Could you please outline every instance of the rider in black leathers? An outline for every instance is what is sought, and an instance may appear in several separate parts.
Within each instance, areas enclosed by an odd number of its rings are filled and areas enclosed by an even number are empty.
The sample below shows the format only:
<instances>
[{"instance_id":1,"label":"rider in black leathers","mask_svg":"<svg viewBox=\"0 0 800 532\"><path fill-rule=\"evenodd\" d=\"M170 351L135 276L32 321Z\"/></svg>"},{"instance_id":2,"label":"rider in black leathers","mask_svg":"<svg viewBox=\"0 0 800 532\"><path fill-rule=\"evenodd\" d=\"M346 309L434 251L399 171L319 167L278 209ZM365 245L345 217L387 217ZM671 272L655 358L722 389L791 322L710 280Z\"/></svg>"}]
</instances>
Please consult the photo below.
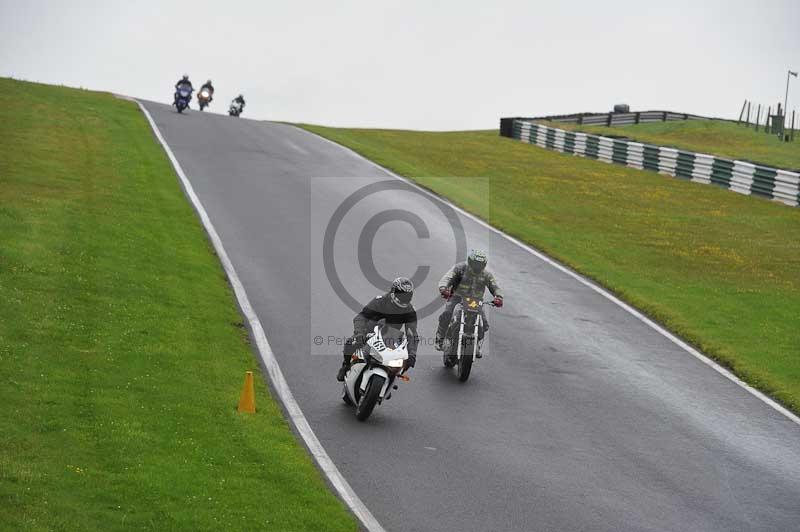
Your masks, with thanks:
<instances>
[{"instance_id":1,"label":"rider in black leathers","mask_svg":"<svg viewBox=\"0 0 800 532\"><path fill-rule=\"evenodd\" d=\"M207 82L202 85L200 91L205 90L203 89L208 89L209 94L209 98L208 103L212 103L210 102L213 101L214 88L211 81L210 78Z\"/></svg>"},{"instance_id":2,"label":"rider in black leathers","mask_svg":"<svg viewBox=\"0 0 800 532\"><path fill-rule=\"evenodd\" d=\"M399 330L405 325L405 331L407 339L408 359L406 363L405 370L415 365L418 340L416 311L411 302L413 294L413 285L409 279L402 277L395 279L388 293L376 297L365 306L353 319L354 329L354 336L346 340L343 351L343 363L337 375L337 381L343 381L350 366L352 356L358 348L364 346L367 338L379 321L384 320L387 326Z\"/></svg>"}]
</instances>

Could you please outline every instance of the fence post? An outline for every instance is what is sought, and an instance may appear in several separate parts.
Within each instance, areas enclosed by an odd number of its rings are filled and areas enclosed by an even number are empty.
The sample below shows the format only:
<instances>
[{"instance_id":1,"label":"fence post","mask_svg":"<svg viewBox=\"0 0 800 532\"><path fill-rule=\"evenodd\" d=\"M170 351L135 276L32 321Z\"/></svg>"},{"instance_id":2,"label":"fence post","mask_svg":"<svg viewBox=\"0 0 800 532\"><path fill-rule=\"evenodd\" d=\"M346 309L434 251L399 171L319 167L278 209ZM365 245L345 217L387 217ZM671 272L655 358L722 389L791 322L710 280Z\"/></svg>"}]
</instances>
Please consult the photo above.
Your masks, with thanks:
<instances>
[{"instance_id":1,"label":"fence post","mask_svg":"<svg viewBox=\"0 0 800 532\"><path fill-rule=\"evenodd\" d=\"M636 112L635 115L635 124L639 124L640 122L640 112Z\"/></svg>"},{"instance_id":2,"label":"fence post","mask_svg":"<svg viewBox=\"0 0 800 532\"><path fill-rule=\"evenodd\" d=\"M612 114L610 111L607 116L606 127L610 127L612 124Z\"/></svg>"},{"instance_id":3,"label":"fence post","mask_svg":"<svg viewBox=\"0 0 800 532\"><path fill-rule=\"evenodd\" d=\"M795 127L795 111L794 109L792 113L791 132L791 141L794 141Z\"/></svg>"},{"instance_id":4,"label":"fence post","mask_svg":"<svg viewBox=\"0 0 800 532\"><path fill-rule=\"evenodd\" d=\"M746 127L750 128L749 127L750 125L749 118L750 120L751 108L751 102L748 102L747 105L747 120Z\"/></svg>"},{"instance_id":5,"label":"fence post","mask_svg":"<svg viewBox=\"0 0 800 532\"><path fill-rule=\"evenodd\" d=\"M765 120L765 125L764 129L765 133L769 134L770 132L769 127L769 123L771 111L771 107L768 107L768 111Z\"/></svg>"},{"instance_id":6,"label":"fence post","mask_svg":"<svg viewBox=\"0 0 800 532\"><path fill-rule=\"evenodd\" d=\"M747 101L746 98L741 109L739 117L737 121L737 125L739 125L741 122L744 112L745 108L747 104Z\"/></svg>"},{"instance_id":7,"label":"fence post","mask_svg":"<svg viewBox=\"0 0 800 532\"><path fill-rule=\"evenodd\" d=\"M667 120L668 112L666 111L664 111L662 121L666 122Z\"/></svg>"},{"instance_id":8,"label":"fence post","mask_svg":"<svg viewBox=\"0 0 800 532\"><path fill-rule=\"evenodd\" d=\"M760 113L761 108L761 104L759 104L756 118L755 123L755 131L758 131L759 129Z\"/></svg>"},{"instance_id":9,"label":"fence post","mask_svg":"<svg viewBox=\"0 0 800 532\"><path fill-rule=\"evenodd\" d=\"M579 115L578 118L578 125L583 125L583 115Z\"/></svg>"}]
</instances>

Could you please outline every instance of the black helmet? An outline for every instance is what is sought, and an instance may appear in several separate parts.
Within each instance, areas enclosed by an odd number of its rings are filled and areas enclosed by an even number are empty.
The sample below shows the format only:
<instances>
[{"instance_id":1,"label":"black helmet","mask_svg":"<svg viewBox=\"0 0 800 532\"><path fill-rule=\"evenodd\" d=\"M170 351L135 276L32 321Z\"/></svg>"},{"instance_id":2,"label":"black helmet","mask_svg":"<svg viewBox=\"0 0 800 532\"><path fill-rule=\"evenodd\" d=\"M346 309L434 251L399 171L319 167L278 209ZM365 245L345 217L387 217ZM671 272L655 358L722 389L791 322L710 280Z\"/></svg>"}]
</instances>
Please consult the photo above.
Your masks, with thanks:
<instances>
[{"instance_id":1,"label":"black helmet","mask_svg":"<svg viewBox=\"0 0 800 532\"><path fill-rule=\"evenodd\" d=\"M479 273L483 271L486 267L488 263L488 259L484 251L474 249L469 252L467 261L469 269L475 273Z\"/></svg>"},{"instance_id":2,"label":"black helmet","mask_svg":"<svg viewBox=\"0 0 800 532\"><path fill-rule=\"evenodd\" d=\"M211 79L208 79L206 83L208 85L212 85L212 83Z\"/></svg>"},{"instance_id":3,"label":"black helmet","mask_svg":"<svg viewBox=\"0 0 800 532\"><path fill-rule=\"evenodd\" d=\"M389 294L391 301L397 306L401 308L407 308L410 304L413 295L414 287L412 281L405 277L398 277L393 282Z\"/></svg>"},{"instance_id":4,"label":"black helmet","mask_svg":"<svg viewBox=\"0 0 800 532\"><path fill-rule=\"evenodd\" d=\"M184 80L188 80L189 77L188 74L183 74L182 79Z\"/></svg>"}]
</instances>

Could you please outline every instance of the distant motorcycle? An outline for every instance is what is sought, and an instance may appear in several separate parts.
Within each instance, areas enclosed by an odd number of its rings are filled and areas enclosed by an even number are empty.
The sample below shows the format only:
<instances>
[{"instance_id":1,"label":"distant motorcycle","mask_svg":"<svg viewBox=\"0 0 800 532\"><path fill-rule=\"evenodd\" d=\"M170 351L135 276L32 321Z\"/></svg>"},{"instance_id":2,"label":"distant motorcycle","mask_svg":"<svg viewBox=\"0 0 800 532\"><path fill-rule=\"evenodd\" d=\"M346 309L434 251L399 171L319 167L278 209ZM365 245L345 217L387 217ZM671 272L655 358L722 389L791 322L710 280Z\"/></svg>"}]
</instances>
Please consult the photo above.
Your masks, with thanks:
<instances>
[{"instance_id":1,"label":"distant motorcycle","mask_svg":"<svg viewBox=\"0 0 800 532\"><path fill-rule=\"evenodd\" d=\"M229 115L235 117L239 117L243 110L243 104L240 102L233 101L230 105L229 110Z\"/></svg>"},{"instance_id":2,"label":"distant motorcycle","mask_svg":"<svg viewBox=\"0 0 800 532\"><path fill-rule=\"evenodd\" d=\"M207 88L203 88L198 94L197 97L200 111L204 111L204 108L208 106L211 100L213 95L211 91Z\"/></svg>"},{"instance_id":3,"label":"distant motorcycle","mask_svg":"<svg viewBox=\"0 0 800 532\"><path fill-rule=\"evenodd\" d=\"M345 403L356 406L356 418L361 421L366 420L377 405L390 398L393 390L397 390L396 379L409 380L402 374L405 362L408 358L407 339L404 333L397 331L397 335L389 334L384 335L381 325L376 325L373 335L369 336L364 347L357 350L353 356L353 362L345 377L343 388L343 399Z\"/></svg>"},{"instance_id":4,"label":"distant motorcycle","mask_svg":"<svg viewBox=\"0 0 800 532\"><path fill-rule=\"evenodd\" d=\"M177 88L176 96L174 104L178 112L181 113L188 108L191 100L193 90L188 86L184 85Z\"/></svg>"},{"instance_id":5,"label":"distant motorcycle","mask_svg":"<svg viewBox=\"0 0 800 532\"><path fill-rule=\"evenodd\" d=\"M445 336L443 347L443 365L448 368L455 367L459 381L464 382L469 378L474 361L479 358L484 330L483 317L481 311L484 304L495 306L493 302L468 297L464 297L454 308L453 315Z\"/></svg>"}]
</instances>

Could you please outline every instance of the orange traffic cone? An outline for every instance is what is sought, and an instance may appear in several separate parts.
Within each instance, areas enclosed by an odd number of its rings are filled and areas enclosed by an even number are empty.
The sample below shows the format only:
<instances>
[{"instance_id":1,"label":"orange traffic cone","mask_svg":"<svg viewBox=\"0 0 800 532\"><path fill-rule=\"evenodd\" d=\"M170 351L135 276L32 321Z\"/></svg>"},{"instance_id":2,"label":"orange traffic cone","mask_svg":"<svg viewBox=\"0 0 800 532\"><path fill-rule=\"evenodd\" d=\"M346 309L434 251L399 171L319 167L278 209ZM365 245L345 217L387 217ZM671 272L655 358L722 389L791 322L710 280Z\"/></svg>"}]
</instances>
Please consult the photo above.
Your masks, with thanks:
<instances>
[{"instance_id":1,"label":"orange traffic cone","mask_svg":"<svg viewBox=\"0 0 800 532\"><path fill-rule=\"evenodd\" d=\"M255 413L255 401L254 388L253 375L252 371L247 371L244 382L238 407L238 412L251 413Z\"/></svg>"}]
</instances>

